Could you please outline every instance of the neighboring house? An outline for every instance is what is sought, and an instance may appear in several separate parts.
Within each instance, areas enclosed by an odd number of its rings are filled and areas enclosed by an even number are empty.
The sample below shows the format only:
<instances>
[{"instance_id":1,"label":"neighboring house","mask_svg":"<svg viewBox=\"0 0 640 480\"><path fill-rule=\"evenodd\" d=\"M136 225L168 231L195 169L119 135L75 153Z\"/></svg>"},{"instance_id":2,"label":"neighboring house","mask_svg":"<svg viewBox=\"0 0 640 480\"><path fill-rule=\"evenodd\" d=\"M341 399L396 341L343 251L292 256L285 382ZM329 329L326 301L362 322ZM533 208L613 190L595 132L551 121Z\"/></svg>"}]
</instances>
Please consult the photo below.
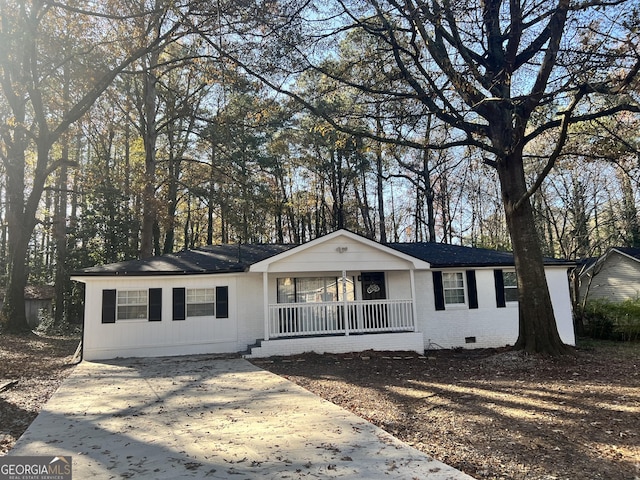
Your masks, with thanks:
<instances>
[{"instance_id":1,"label":"neighboring house","mask_svg":"<svg viewBox=\"0 0 640 480\"><path fill-rule=\"evenodd\" d=\"M53 301L55 294L55 287L48 285L30 285L25 288L25 312L28 324L32 329L38 326L42 318L53 316ZM0 292L0 308L1 310L4 302L4 292Z\"/></svg>"},{"instance_id":2,"label":"neighboring house","mask_svg":"<svg viewBox=\"0 0 640 480\"><path fill-rule=\"evenodd\" d=\"M247 352L249 357L296 354L309 351L334 353L370 350L423 351L428 348L499 347L514 343L518 334L517 288L512 254L495 251L434 243L406 243L383 245L343 229L301 245L229 245L209 246L153 258L88 268L73 275L72 279L86 283L84 339L84 358L88 360L130 356L158 356L203 353ZM560 336L565 343L575 344L567 271L574 263L548 259L545 267Z\"/></svg>"},{"instance_id":3,"label":"neighboring house","mask_svg":"<svg viewBox=\"0 0 640 480\"><path fill-rule=\"evenodd\" d=\"M640 248L624 247L611 247L602 256L585 262L578 274L579 288L579 297L582 302L586 294L588 300L603 299L615 302L621 302L627 300L635 300L640 298Z\"/></svg>"}]
</instances>

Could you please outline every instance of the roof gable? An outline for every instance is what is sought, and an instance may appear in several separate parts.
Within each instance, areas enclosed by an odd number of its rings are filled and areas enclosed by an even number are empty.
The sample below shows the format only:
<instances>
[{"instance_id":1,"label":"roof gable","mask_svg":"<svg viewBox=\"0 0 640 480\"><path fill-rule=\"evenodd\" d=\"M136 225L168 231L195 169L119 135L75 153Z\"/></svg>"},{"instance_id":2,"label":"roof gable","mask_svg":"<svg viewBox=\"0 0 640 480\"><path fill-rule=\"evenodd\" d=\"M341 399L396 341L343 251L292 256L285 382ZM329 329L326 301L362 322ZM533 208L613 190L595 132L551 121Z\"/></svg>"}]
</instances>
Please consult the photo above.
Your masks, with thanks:
<instances>
[{"instance_id":1,"label":"roof gable","mask_svg":"<svg viewBox=\"0 0 640 480\"><path fill-rule=\"evenodd\" d=\"M630 247L610 247L606 252L599 257L594 257L583 260L581 270L579 274L581 277L588 274L591 275L590 271L595 268L599 270L602 266L612 255L616 254L635 262L640 262L640 248Z\"/></svg>"},{"instance_id":2,"label":"roof gable","mask_svg":"<svg viewBox=\"0 0 640 480\"><path fill-rule=\"evenodd\" d=\"M615 251L632 259L636 261L640 262L640 248L630 247L613 247L612 246L611 251Z\"/></svg>"},{"instance_id":3,"label":"roof gable","mask_svg":"<svg viewBox=\"0 0 640 480\"><path fill-rule=\"evenodd\" d=\"M252 265L249 271L258 272L271 271L278 268L293 271L302 271L306 268L309 271L334 267L351 270L365 268L378 268L382 270L404 269L409 268L426 269L430 268L429 263L422 259L361 236L346 230L339 230L330 234L323 236Z\"/></svg>"}]
</instances>

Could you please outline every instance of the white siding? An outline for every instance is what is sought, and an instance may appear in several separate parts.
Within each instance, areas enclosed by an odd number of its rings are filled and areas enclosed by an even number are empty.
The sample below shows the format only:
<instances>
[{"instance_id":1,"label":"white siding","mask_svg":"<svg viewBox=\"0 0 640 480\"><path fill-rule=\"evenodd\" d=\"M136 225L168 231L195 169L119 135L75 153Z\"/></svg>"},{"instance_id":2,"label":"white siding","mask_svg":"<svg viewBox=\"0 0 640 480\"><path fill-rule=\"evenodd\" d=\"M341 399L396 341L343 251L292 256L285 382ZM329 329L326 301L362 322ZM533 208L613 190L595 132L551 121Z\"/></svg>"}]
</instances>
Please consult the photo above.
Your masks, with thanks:
<instances>
[{"instance_id":1,"label":"white siding","mask_svg":"<svg viewBox=\"0 0 640 480\"><path fill-rule=\"evenodd\" d=\"M400 300L411 299L411 292L410 275L408 271L391 271L386 273L387 299ZM357 284L358 291L361 292L361 285Z\"/></svg>"},{"instance_id":2,"label":"white siding","mask_svg":"<svg viewBox=\"0 0 640 480\"><path fill-rule=\"evenodd\" d=\"M336 271L340 272L344 269L355 271L374 271L405 270L410 267L410 262L399 257L403 254L398 253L397 255L384 251L351 238L341 236L288 255L284 255L281 260L277 260L269 264L268 272L301 272L326 271Z\"/></svg>"},{"instance_id":3,"label":"white siding","mask_svg":"<svg viewBox=\"0 0 640 480\"><path fill-rule=\"evenodd\" d=\"M493 269L476 269L476 276L478 299L478 309L470 309L466 306L449 306L443 311L436 311L431 272L422 271L416 274L417 306L419 320L418 329L423 332L425 348L481 348L500 347L514 344L518 336L518 307L516 302L507 304L505 308L497 308L494 284ZM547 268L546 273L559 332L562 340L571 345L575 344L567 275L565 268ZM466 343L466 337L475 337L475 343Z\"/></svg>"},{"instance_id":4,"label":"white siding","mask_svg":"<svg viewBox=\"0 0 640 480\"><path fill-rule=\"evenodd\" d=\"M83 354L85 359L91 360L133 356L137 357L199 353L227 353L240 351L255 340L254 329L238 322L239 315L246 315L250 323L262 316L255 307L261 302L262 288L252 289L261 282L251 282L249 278L243 278L239 288L238 275L218 275L193 275L141 277L83 277L86 284ZM103 289L136 290L162 287L162 321L150 322L146 320L128 320L102 324L102 293ZM217 286L228 286L229 318L191 317L181 321L173 321L172 316L173 307L172 302L173 288L213 288Z\"/></svg>"},{"instance_id":5,"label":"white siding","mask_svg":"<svg viewBox=\"0 0 640 480\"><path fill-rule=\"evenodd\" d=\"M237 287L237 312L238 334L238 343L239 347L237 351L244 351L248 345L254 344L257 339L264 338L264 319L262 274L247 273L238 278Z\"/></svg>"}]
</instances>

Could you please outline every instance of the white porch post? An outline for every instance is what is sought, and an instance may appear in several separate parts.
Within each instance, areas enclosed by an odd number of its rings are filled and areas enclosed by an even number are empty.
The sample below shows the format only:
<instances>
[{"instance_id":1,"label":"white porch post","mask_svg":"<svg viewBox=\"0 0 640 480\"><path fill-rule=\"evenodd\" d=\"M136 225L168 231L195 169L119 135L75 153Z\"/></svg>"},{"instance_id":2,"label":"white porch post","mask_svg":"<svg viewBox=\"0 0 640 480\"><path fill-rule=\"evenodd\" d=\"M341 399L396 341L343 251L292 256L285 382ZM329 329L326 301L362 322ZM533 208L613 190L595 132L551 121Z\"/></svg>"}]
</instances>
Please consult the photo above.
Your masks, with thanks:
<instances>
[{"instance_id":1,"label":"white porch post","mask_svg":"<svg viewBox=\"0 0 640 480\"><path fill-rule=\"evenodd\" d=\"M410 282L411 294L412 304L413 326L413 332L417 331L417 312L416 297L415 278L414 269L411 268L409 271L410 273Z\"/></svg>"},{"instance_id":2,"label":"white porch post","mask_svg":"<svg viewBox=\"0 0 640 480\"><path fill-rule=\"evenodd\" d=\"M345 335L348 336L349 334L349 314L347 298L347 275L346 270L342 270L342 283L343 305L344 311L345 331Z\"/></svg>"},{"instance_id":3,"label":"white porch post","mask_svg":"<svg viewBox=\"0 0 640 480\"><path fill-rule=\"evenodd\" d=\"M264 315L264 340L269 340L269 330L270 332L269 325L270 321L269 316L269 309L268 286L268 273L266 270L263 274L263 293Z\"/></svg>"}]
</instances>

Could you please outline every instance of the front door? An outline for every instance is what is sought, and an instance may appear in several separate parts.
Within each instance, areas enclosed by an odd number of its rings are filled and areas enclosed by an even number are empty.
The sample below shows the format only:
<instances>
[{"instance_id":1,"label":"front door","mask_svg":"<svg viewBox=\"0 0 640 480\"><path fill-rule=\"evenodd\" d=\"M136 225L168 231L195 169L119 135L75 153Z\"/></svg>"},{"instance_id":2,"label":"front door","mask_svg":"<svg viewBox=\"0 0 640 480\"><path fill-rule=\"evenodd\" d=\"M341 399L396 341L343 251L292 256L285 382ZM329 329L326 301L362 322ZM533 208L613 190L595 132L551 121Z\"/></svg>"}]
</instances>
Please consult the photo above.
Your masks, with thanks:
<instances>
[{"instance_id":1,"label":"front door","mask_svg":"<svg viewBox=\"0 0 640 480\"><path fill-rule=\"evenodd\" d=\"M362 300L377 300L386 299L386 289L384 272L364 272L361 274L362 294Z\"/></svg>"},{"instance_id":2,"label":"front door","mask_svg":"<svg viewBox=\"0 0 640 480\"><path fill-rule=\"evenodd\" d=\"M386 300L386 288L384 272L361 272L362 298L363 301ZM386 304L374 303L369 304L365 303L363 306L362 317L362 326L365 330L374 331L388 326Z\"/></svg>"}]
</instances>

